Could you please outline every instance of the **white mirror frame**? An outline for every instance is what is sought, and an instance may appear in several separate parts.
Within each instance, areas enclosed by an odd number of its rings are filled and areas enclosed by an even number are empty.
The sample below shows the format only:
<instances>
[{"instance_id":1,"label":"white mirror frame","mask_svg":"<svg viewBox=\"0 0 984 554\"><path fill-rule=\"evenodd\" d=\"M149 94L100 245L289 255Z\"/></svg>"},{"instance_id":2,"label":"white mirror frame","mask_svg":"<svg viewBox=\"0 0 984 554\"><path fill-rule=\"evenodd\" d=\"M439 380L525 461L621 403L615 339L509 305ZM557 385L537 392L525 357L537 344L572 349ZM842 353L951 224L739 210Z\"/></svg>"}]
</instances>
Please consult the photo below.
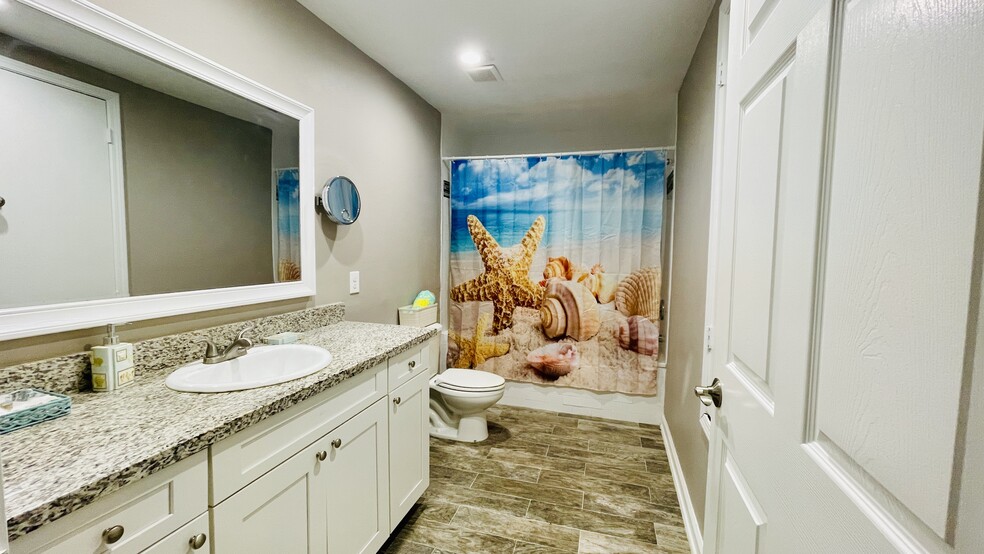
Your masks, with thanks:
<instances>
[{"instance_id":1,"label":"white mirror frame","mask_svg":"<svg viewBox=\"0 0 984 554\"><path fill-rule=\"evenodd\" d=\"M287 299L313 296L316 291L314 236L314 114L312 109L167 40L84 0L15 0L183 72L299 120L301 281L235 287L4 309L0 310L0 341L12 339L101 326L110 322L129 322Z\"/></svg>"}]
</instances>

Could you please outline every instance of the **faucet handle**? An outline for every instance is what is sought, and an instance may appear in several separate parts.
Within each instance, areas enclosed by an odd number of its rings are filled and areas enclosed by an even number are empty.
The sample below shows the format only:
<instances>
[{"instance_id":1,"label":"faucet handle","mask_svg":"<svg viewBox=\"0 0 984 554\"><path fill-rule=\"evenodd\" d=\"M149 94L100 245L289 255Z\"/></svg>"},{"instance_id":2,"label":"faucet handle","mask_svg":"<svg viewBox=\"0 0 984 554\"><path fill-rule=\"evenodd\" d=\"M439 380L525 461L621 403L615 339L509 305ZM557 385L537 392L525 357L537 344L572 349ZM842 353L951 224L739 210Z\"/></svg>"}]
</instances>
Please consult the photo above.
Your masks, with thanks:
<instances>
[{"instance_id":1,"label":"faucet handle","mask_svg":"<svg viewBox=\"0 0 984 554\"><path fill-rule=\"evenodd\" d=\"M248 325L242 329L237 335L236 340L245 339L245 335L247 332L251 331L255 328L254 327L250 325Z\"/></svg>"},{"instance_id":2,"label":"faucet handle","mask_svg":"<svg viewBox=\"0 0 984 554\"><path fill-rule=\"evenodd\" d=\"M206 339L202 339L204 340L194 341L198 344L206 344L205 358L211 358L215 357L219 355L218 349L214 343Z\"/></svg>"}]
</instances>

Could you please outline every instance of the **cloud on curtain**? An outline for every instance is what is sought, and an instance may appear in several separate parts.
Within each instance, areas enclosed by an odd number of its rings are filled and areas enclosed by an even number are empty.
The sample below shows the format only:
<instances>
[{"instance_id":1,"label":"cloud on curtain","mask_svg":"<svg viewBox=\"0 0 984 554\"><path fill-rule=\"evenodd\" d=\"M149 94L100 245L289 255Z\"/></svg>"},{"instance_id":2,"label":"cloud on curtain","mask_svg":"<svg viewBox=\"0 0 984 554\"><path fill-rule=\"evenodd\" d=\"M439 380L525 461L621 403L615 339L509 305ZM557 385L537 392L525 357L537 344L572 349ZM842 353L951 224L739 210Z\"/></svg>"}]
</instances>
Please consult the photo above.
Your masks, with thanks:
<instances>
[{"instance_id":1,"label":"cloud on curtain","mask_svg":"<svg viewBox=\"0 0 984 554\"><path fill-rule=\"evenodd\" d=\"M488 370L510 379L628 393L655 394L656 388L663 210L667 164L665 150L586 155L457 160L452 163L451 270L452 285L450 365ZM494 357L475 356L475 352L499 352Z\"/></svg>"}]
</instances>

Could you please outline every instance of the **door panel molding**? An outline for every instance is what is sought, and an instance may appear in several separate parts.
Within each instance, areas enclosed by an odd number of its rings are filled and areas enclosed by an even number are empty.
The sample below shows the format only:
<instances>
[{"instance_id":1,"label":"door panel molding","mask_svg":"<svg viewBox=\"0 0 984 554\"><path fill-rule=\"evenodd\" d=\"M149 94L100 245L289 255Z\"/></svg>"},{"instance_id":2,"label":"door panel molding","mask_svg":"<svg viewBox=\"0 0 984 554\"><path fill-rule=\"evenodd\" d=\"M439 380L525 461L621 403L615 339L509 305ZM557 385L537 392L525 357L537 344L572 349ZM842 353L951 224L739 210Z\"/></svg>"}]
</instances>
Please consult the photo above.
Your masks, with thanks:
<instances>
[{"instance_id":1,"label":"door panel molding","mask_svg":"<svg viewBox=\"0 0 984 554\"><path fill-rule=\"evenodd\" d=\"M802 445L804 450L817 466L867 517L899 551L917 553L952 552L952 548L889 491L882 486L846 453L821 432L816 440Z\"/></svg>"},{"instance_id":2,"label":"door panel molding","mask_svg":"<svg viewBox=\"0 0 984 554\"><path fill-rule=\"evenodd\" d=\"M927 358L911 356L907 372L925 372L942 363L947 370L922 386L900 373L899 390L886 396L878 386L864 386L872 363L868 357L887 351L886 361L902 352L890 346L905 336L901 330L885 329L886 320L911 327L916 321L891 316L892 303L906 300L885 292L899 289L891 283L892 275L903 274L906 283L928 293L918 274L899 273L906 263L878 256L892 256L896 233L891 229L904 223L915 202L890 197L918 190L916 185L877 174L879 145L871 146L872 163L863 170L850 156L834 157L838 117L856 120L869 114L858 107L859 97L869 97L870 125L877 126L891 142L893 126L876 117L887 110L877 104L878 93L853 94L862 89L874 56L864 50L871 41L866 11L877 9L879 2L855 3L835 1L825 136L824 168L821 182L813 322L810 359L807 366L808 386L804 447L820 468L898 548L912 551L949 550L955 542L958 499L956 483L960 476L963 447L959 437L965 430L966 405L955 402L969 381L968 361L974 354L958 333L945 332L952 340L932 340L933 330L923 339L931 351ZM957 189L930 198L926 211L937 205L948 221L938 223L940 251L922 244L922 252L943 252L937 256L950 262L923 260L926 266L939 268L934 295L946 290L951 306L936 305L937 311L921 309L917 313L931 317L933 329L954 327L968 332L967 322L978 314L961 312L974 280L962 273L969 238L959 229L974 227L969 214L978 202L956 200ZM930 439L919 439L919 447L902 435L918 432L912 413L933 413ZM897 420L893 413L909 414L910 423L902 424L897 438L864 422ZM898 120L916 122L935 112L928 106L919 111L895 111ZM865 215L864 210L887 184L889 198L878 213ZM837 277L852 265L872 282L856 284ZM857 195L855 211L831 200L835 193ZM933 90L946 96L958 86L922 84L923 94ZM949 167L940 161L915 159L914 164L937 164L936 175L947 176ZM849 352L858 356L855 370L831 353ZM854 398L844 391L845 371L858 381ZM838 327L832 327L830 311L838 307L854 314L855 318L836 317ZM953 61L935 76L943 82L961 65ZM950 102L941 101L949 113L961 106L958 94L950 94ZM904 466L897 454L900 450L920 454ZM861 244L846 247L844 225ZM906 55L903 43L900 55L920 67L930 62ZM947 39L934 37L930 44L946 52ZM850 42L849 74L845 77L845 43ZM958 150L941 142L939 159L949 159L943 150ZM853 323L858 327L854 336L846 336L845 327ZM841 137L841 149L852 143L858 138ZM894 449L878 446L884 441L898 440ZM867 223L882 218L886 223L884 228ZM932 128L919 126L920 131L934 137ZM921 244L908 242L917 255ZM979 54L979 43L967 57ZM979 201L980 186L973 187ZM831 259L831 235L835 250ZM920 487L908 485L918 479ZM870 353L864 345L875 345Z\"/></svg>"}]
</instances>

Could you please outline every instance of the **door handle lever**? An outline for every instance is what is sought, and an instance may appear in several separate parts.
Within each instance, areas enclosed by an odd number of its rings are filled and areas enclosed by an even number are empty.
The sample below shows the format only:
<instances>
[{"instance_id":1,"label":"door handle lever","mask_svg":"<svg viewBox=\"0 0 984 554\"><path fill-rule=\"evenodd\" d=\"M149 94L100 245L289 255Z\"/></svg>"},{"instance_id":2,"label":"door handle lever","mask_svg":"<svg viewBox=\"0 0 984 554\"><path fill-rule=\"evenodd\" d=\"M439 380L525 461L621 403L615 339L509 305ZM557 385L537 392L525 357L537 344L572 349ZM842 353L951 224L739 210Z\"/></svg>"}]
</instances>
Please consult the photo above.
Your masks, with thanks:
<instances>
[{"instance_id":1,"label":"door handle lever","mask_svg":"<svg viewBox=\"0 0 984 554\"><path fill-rule=\"evenodd\" d=\"M720 408L723 401L723 392L720 380L716 377L712 382L710 386L696 386L694 392L704 406L710 406L713 404L715 407Z\"/></svg>"}]
</instances>

